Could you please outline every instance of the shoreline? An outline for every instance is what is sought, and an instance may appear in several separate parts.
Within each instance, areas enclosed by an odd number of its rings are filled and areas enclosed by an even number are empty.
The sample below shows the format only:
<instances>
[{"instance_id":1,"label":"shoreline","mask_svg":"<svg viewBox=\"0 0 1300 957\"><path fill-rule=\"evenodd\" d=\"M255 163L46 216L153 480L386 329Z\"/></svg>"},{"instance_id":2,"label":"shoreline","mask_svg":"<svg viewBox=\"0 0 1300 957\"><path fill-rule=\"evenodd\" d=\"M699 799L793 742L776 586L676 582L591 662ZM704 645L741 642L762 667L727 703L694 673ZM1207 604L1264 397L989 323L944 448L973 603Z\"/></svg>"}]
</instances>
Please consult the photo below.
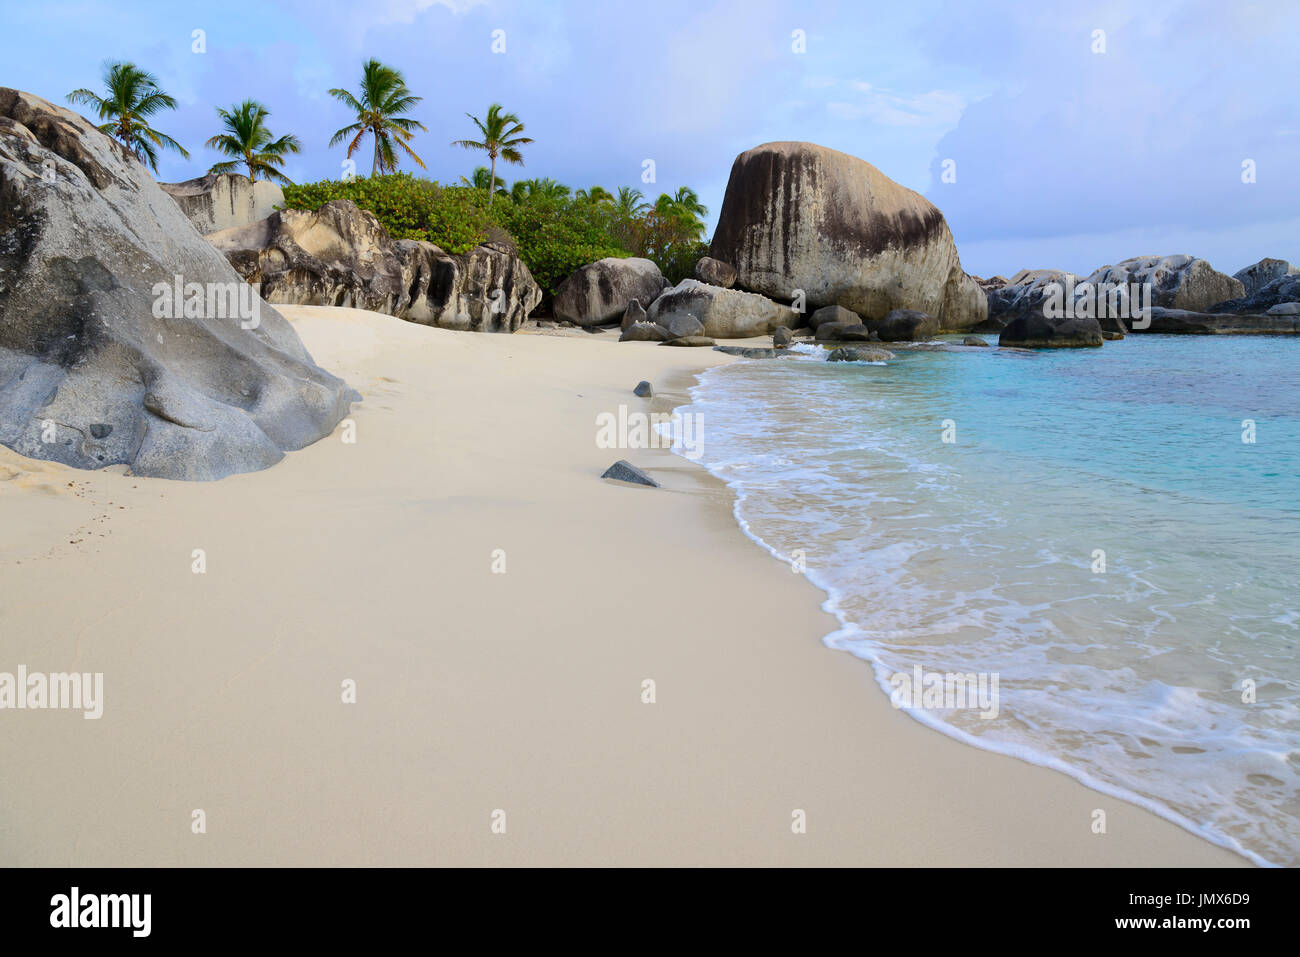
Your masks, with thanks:
<instances>
[{"instance_id":1,"label":"shoreline","mask_svg":"<svg viewBox=\"0 0 1300 957\"><path fill-rule=\"evenodd\" d=\"M210 483L180 483L71 469L0 450L0 506L24 511L0 561L10 582L11 665L105 671L105 717L92 723L70 714L3 714L0 743L28 773L1 784L0 854L9 864L1008 865L1248 866L1249 861L1139 807L1101 794L1056 771L959 742L895 711L861 661L829 652L821 639L839 626L794 576L749 540L734 518L735 494L721 479L666 449L598 450L593 415L644 404L630 390L642 377L656 385L650 411L677 409L699 370L734 360L710 349L672 349L587 335L590 344L548 342L560 336L459 334L347 309L281 306L321 366L344 375L366 398L354 408L356 444L329 437L266 470ZM646 489L599 481L600 471L620 457L646 469L664 488ZM68 544L38 549L49 523L69 530ZM1108 834L1090 833L1091 809L1107 810ZM357 704L339 702L340 679L357 681ZM208 573L191 574L191 550L206 548ZM190 833L194 808L207 812L207 833ZM493 810L507 811L507 833L491 832ZM791 833L793 811L807 812L807 834ZM656 703L641 703L644 679L656 681ZM495 550L505 551L505 574L491 571ZM241 534L252 526L264 533L255 548Z\"/></svg>"}]
</instances>

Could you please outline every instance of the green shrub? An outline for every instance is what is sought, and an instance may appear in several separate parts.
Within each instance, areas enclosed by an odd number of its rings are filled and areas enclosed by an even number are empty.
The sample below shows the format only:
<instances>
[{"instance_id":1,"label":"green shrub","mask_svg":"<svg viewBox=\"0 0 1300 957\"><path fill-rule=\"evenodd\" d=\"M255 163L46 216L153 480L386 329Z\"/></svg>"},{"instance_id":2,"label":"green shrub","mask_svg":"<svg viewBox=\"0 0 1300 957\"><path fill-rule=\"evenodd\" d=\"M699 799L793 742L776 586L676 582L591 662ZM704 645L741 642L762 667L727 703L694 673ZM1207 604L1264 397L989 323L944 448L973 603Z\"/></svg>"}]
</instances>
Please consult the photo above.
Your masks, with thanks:
<instances>
[{"instance_id":1,"label":"green shrub","mask_svg":"<svg viewBox=\"0 0 1300 957\"><path fill-rule=\"evenodd\" d=\"M374 213L393 239L412 239L432 242L449 253L460 254L469 251L484 239L489 221L483 208L486 201L481 191L462 187L443 187L435 182L416 177L408 172L374 177L359 177L349 181L325 181L284 187L286 208L314 211L327 202L340 199L352 200L358 207Z\"/></svg>"}]
</instances>

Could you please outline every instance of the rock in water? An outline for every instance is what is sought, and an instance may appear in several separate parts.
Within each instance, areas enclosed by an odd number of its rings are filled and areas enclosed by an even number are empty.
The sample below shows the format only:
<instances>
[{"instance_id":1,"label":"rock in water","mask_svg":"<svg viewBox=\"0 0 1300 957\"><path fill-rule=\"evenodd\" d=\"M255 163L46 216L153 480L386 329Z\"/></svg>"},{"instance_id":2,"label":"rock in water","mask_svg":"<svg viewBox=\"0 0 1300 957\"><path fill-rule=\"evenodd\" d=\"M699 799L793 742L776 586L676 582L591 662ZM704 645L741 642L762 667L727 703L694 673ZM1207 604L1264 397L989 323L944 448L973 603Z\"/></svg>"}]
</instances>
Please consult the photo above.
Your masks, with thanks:
<instances>
[{"instance_id":1,"label":"rock in water","mask_svg":"<svg viewBox=\"0 0 1300 957\"><path fill-rule=\"evenodd\" d=\"M861 323L851 324L840 322L823 322L819 326L815 337L817 341L871 341L879 338L865 325Z\"/></svg>"},{"instance_id":2,"label":"rock in water","mask_svg":"<svg viewBox=\"0 0 1300 957\"><path fill-rule=\"evenodd\" d=\"M553 308L557 317L584 326L600 325L616 321L623 317L631 301L636 298L643 306L649 306L668 285L655 262L642 258L607 258L580 267L562 281L555 291Z\"/></svg>"},{"instance_id":3,"label":"rock in water","mask_svg":"<svg viewBox=\"0 0 1300 957\"><path fill-rule=\"evenodd\" d=\"M1119 284L1152 284L1151 304L1162 308L1195 311L1204 311L1214 304L1246 295L1241 281L1214 270L1207 261L1187 255L1137 257L1095 270L1086 280L1092 284L1106 283Z\"/></svg>"},{"instance_id":4,"label":"rock in water","mask_svg":"<svg viewBox=\"0 0 1300 957\"><path fill-rule=\"evenodd\" d=\"M882 320L874 320L864 323L882 341L923 341L939 334L939 322L933 317L917 310L897 309L892 311Z\"/></svg>"},{"instance_id":5,"label":"rock in water","mask_svg":"<svg viewBox=\"0 0 1300 957\"><path fill-rule=\"evenodd\" d=\"M247 225L269 216L286 203L281 186L266 180L250 181L245 175L231 173L217 174L210 173L202 177L174 184L159 184L161 188L173 198L200 233L206 235L220 230Z\"/></svg>"},{"instance_id":6,"label":"rock in water","mask_svg":"<svg viewBox=\"0 0 1300 957\"><path fill-rule=\"evenodd\" d=\"M1103 342L1102 330L1096 318L1048 318L1040 314L1030 314L1015 318L1001 331L998 345L1026 348L1100 347Z\"/></svg>"},{"instance_id":7,"label":"rock in water","mask_svg":"<svg viewBox=\"0 0 1300 957\"><path fill-rule=\"evenodd\" d=\"M704 335L717 338L746 338L771 334L778 325L794 325L799 314L793 309L756 294L722 288L691 279L687 279L662 293L648 310L651 320L667 328L671 320L678 315L690 315L703 325Z\"/></svg>"},{"instance_id":8,"label":"rock in water","mask_svg":"<svg viewBox=\"0 0 1300 957\"><path fill-rule=\"evenodd\" d=\"M694 278L706 283L724 288L732 288L736 282L737 274L735 268L727 263L706 256L698 260L694 269Z\"/></svg>"},{"instance_id":9,"label":"rock in water","mask_svg":"<svg viewBox=\"0 0 1300 957\"><path fill-rule=\"evenodd\" d=\"M736 266L736 286L788 301L802 288L810 306L839 304L867 318L881 319L894 308L920 309L936 317L942 328L962 332L987 318L986 296L975 281L963 272L951 233L940 211L920 195L899 185L864 160L810 143L779 142L762 145L741 154L733 164L710 255Z\"/></svg>"},{"instance_id":10,"label":"rock in water","mask_svg":"<svg viewBox=\"0 0 1300 957\"><path fill-rule=\"evenodd\" d=\"M649 381L643 380L634 388L634 395L641 397L648 398L653 396L653 389L652 385Z\"/></svg>"},{"instance_id":11,"label":"rock in water","mask_svg":"<svg viewBox=\"0 0 1300 957\"><path fill-rule=\"evenodd\" d=\"M785 348L792 344L793 336L791 329L785 326L780 326L773 332L773 344L775 348Z\"/></svg>"},{"instance_id":12,"label":"rock in water","mask_svg":"<svg viewBox=\"0 0 1300 957\"><path fill-rule=\"evenodd\" d=\"M970 347L988 347L988 343L984 339L977 336L968 336L963 339L963 345ZM1109 336L1104 336L1105 338L1109 338Z\"/></svg>"},{"instance_id":13,"label":"rock in water","mask_svg":"<svg viewBox=\"0 0 1300 957\"><path fill-rule=\"evenodd\" d=\"M821 325L832 322L847 326L862 325L862 318L856 313L837 305L832 305L820 308L814 311L809 318L809 325L815 331L819 329Z\"/></svg>"},{"instance_id":14,"label":"rock in water","mask_svg":"<svg viewBox=\"0 0 1300 957\"><path fill-rule=\"evenodd\" d=\"M601 479L611 479L653 487L660 487L660 484L640 469L632 465L625 460L619 460L607 469L602 475Z\"/></svg>"},{"instance_id":15,"label":"rock in water","mask_svg":"<svg viewBox=\"0 0 1300 957\"><path fill-rule=\"evenodd\" d=\"M1267 284L1281 277L1300 273L1300 269L1287 261L1279 259L1266 258L1235 273L1233 277L1242 283L1244 288L1243 296L1252 296Z\"/></svg>"},{"instance_id":16,"label":"rock in water","mask_svg":"<svg viewBox=\"0 0 1300 957\"><path fill-rule=\"evenodd\" d=\"M1257 288L1254 293L1235 299L1215 304L1207 310L1212 313L1268 314L1276 305L1300 301L1300 274L1290 273L1280 276Z\"/></svg>"},{"instance_id":17,"label":"rock in water","mask_svg":"<svg viewBox=\"0 0 1300 957\"><path fill-rule=\"evenodd\" d=\"M827 357L827 361L832 362L856 361L867 362L886 362L889 358L894 358L894 354L884 350L841 347L830 351Z\"/></svg>"},{"instance_id":18,"label":"rock in water","mask_svg":"<svg viewBox=\"0 0 1300 957\"><path fill-rule=\"evenodd\" d=\"M120 464L143 476L203 480L267 468L285 455L330 434L357 396L344 382L315 365L290 324L251 290L132 155L82 117L27 93L0 87L0 401L0 442L22 454L87 469Z\"/></svg>"}]
</instances>

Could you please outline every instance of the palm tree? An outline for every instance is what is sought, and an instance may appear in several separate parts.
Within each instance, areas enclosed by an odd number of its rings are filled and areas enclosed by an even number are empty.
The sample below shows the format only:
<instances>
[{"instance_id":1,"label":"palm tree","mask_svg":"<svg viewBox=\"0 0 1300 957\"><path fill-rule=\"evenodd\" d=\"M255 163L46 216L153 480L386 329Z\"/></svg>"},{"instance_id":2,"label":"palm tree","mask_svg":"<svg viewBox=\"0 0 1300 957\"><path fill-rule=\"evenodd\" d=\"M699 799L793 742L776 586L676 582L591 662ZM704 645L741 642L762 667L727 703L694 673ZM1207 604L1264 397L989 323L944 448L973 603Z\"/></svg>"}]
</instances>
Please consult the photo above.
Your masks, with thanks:
<instances>
[{"instance_id":1,"label":"palm tree","mask_svg":"<svg viewBox=\"0 0 1300 957\"><path fill-rule=\"evenodd\" d=\"M511 191L511 196L517 203L526 199L541 198L553 200L563 200L569 198L571 192L570 188L550 178L528 179L516 181L513 185Z\"/></svg>"},{"instance_id":2,"label":"palm tree","mask_svg":"<svg viewBox=\"0 0 1300 957\"><path fill-rule=\"evenodd\" d=\"M328 144L334 146L351 136L347 152L349 159L357 149L364 135L369 132L374 138L374 150L371 175L396 171L400 160L393 147L400 147L422 168L426 168L421 158L407 145L415 129L426 130L421 122L402 116L423 99L411 94L400 71L384 65L373 57L363 65L359 97L344 89L330 89L329 94L356 112L357 122L337 131Z\"/></svg>"},{"instance_id":3,"label":"palm tree","mask_svg":"<svg viewBox=\"0 0 1300 957\"><path fill-rule=\"evenodd\" d=\"M108 94L105 98L84 87L70 92L65 99L74 104L85 103L95 108L100 119L109 121L99 126L100 131L117 138L139 159L157 172L157 146L173 149L186 159L190 155L179 143L148 125L148 118L162 110L176 109L176 100L161 90L155 76L128 62L105 63L102 76Z\"/></svg>"},{"instance_id":4,"label":"palm tree","mask_svg":"<svg viewBox=\"0 0 1300 957\"><path fill-rule=\"evenodd\" d=\"M524 125L514 113L503 113L501 104L490 104L485 123L472 115L466 114L478 127L482 136L482 141L468 140L453 141L451 145L486 151L491 160L489 198L489 208L495 191L495 167L498 156L508 162L523 166L523 158L518 147L534 142L531 138L520 136L524 131Z\"/></svg>"},{"instance_id":5,"label":"palm tree","mask_svg":"<svg viewBox=\"0 0 1300 957\"><path fill-rule=\"evenodd\" d=\"M594 186L589 190L579 189L575 195L575 200L579 202L586 202L594 205L607 206L612 206L614 201L613 195L600 186Z\"/></svg>"},{"instance_id":6,"label":"palm tree","mask_svg":"<svg viewBox=\"0 0 1300 957\"><path fill-rule=\"evenodd\" d=\"M615 204L615 211L621 219L631 219L639 215L650 207L643 201L644 197L641 191L627 186L619 188Z\"/></svg>"},{"instance_id":7,"label":"palm tree","mask_svg":"<svg viewBox=\"0 0 1300 957\"><path fill-rule=\"evenodd\" d=\"M256 180L259 173L267 179L286 184L292 183L278 167L283 164L285 155L301 152L301 144L294 135L286 135L274 140L264 123L270 112L265 106L251 99L247 99L229 111L217 107L217 111L226 132L212 137L206 142L205 147L218 150L233 159L216 163L210 168L210 173L234 173L241 163L245 165L250 182Z\"/></svg>"},{"instance_id":8,"label":"palm tree","mask_svg":"<svg viewBox=\"0 0 1300 957\"><path fill-rule=\"evenodd\" d=\"M487 167L479 166L474 169L470 178L460 176L460 182L464 186L485 191L489 191L491 175ZM492 192L505 198L509 198L511 194L502 185L498 185Z\"/></svg>"},{"instance_id":9,"label":"palm tree","mask_svg":"<svg viewBox=\"0 0 1300 957\"><path fill-rule=\"evenodd\" d=\"M677 191L673 199L674 204L684 211L697 219L701 219L709 214L707 208L699 201L699 197L694 190L683 185Z\"/></svg>"},{"instance_id":10,"label":"palm tree","mask_svg":"<svg viewBox=\"0 0 1300 957\"><path fill-rule=\"evenodd\" d=\"M698 238L704 233L705 227L701 217L707 214L707 208L701 204L695 191L684 186L679 188L675 195L661 194L656 201L654 208L660 216L677 221L683 230L693 238Z\"/></svg>"}]
</instances>

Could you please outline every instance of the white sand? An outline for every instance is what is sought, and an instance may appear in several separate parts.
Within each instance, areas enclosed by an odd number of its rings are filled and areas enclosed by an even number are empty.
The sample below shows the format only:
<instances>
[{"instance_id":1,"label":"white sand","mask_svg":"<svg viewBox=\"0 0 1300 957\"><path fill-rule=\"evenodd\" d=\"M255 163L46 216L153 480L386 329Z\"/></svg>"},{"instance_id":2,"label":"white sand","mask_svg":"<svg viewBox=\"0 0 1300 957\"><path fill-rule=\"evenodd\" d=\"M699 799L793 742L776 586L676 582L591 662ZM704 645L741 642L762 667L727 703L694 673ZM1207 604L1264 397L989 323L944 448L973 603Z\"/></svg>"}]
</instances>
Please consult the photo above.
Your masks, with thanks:
<instances>
[{"instance_id":1,"label":"white sand","mask_svg":"<svg viewBox=\"0 0 1300 957\"><path fill-rule=\"evenodd\" d=\"M0 863L25 865L446 864L1234 865L1246 862L1140 809L1090 791L1061 774L959 744L893 710L864 663L821 645L834 620L819 610L820 592L746 540L730 515L731 495L703 471L666 451L609 452L595 445L598 412L671 408L696 370L727 359L716 351L534 335L496 336L445 332L353 310L284 307L318 361L362 391L353 445L340 432L267 471L211 483L180 483L69 469L0 451L0 670L104 671L104 717L49 711L0 711ZM646 468L666 486L656 491L600 481L602 469L621 456ZM653 404L630 395L642 377L660 387ZM1107 834L1091 833L1093 808L1107 811ZM343 680L357 681L357 704L341 703ZM206 550L207 574L193 575L191 552ZM793 810L807 812L807 834L791 833ZM207 833L191 833L192 810L206 811ZM645 678L657 682L657 703L640 702ZM506 811L506 834L491 833L493 809ZM505 550L506 574L493 574L493 550Z\"/></svg>"}]
</instances>

